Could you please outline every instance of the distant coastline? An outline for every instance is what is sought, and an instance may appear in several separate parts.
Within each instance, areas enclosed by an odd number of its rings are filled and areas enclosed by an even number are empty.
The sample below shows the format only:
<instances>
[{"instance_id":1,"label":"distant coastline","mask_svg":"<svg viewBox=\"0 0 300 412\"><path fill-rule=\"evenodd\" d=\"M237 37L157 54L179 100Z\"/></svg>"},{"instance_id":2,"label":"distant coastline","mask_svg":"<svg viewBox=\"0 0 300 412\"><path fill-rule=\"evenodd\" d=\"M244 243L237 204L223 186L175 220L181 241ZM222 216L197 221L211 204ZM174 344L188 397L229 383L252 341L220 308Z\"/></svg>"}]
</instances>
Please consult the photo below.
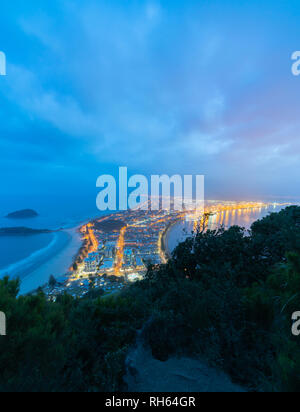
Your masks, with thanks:
<instances>
[{"instance_id":1,"label":"distant coastline","mask_svg":"<svg viewBox=\"0 0 300 412\"><path fill-rule=\"evenodd\" d=\"M33 229L25 227L8 227L6 228L0 228L0 236L31 236L35 235L52 233L53 231L52 230L44 229Z\"/></svg>"}]
</instances>

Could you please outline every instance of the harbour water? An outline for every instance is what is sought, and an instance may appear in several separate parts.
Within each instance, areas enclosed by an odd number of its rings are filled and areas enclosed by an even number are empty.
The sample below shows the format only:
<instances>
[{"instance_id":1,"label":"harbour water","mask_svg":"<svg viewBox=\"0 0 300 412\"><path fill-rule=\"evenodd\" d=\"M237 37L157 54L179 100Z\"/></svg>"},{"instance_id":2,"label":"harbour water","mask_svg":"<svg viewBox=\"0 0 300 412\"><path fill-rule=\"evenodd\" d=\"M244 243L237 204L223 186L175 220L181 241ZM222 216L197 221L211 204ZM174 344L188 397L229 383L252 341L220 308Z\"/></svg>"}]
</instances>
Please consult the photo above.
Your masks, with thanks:
<instances>
[{"instance_id":1,"label":"harbour water","mask_svg":"<svg viewBox=\"0 0 300 412\"><path fill-rule=\"evenodd\" d=\"M266 207L251 209L244 209L222 212L210 217L207 228L213 230L221 226L228 228L235 225L249 229L254 222L264 217L273 212L278 212L287 206L272 205ZM185 240L191 234L194 229L194 222L182 221L173 226L168 233L166 241L169 252L173 252L177 245Z\"/></svg>"}]
</instances>

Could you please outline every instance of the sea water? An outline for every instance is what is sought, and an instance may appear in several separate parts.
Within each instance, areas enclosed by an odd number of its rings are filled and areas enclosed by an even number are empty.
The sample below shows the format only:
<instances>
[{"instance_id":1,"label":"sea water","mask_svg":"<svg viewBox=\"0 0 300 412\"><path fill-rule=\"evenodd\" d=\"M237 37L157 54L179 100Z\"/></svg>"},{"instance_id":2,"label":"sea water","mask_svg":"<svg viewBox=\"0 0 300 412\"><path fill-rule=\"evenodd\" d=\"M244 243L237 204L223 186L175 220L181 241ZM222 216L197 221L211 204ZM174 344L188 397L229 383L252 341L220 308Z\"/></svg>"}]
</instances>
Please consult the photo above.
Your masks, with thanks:
<instances>
[{"instance_id":1,"label":"sea water","mask_svg":"<svg viewBox=\"0 0 300 412\"><path fill-rule=\"evenodd\" d=\"M20 278L22 282L21 291L25 293L46 283L50 276L53 275L58 278L65 275L74 257L81 245L79 234L74 229L84 222L99 215L94 202L79 198L61 198L54 201L48 198L31 198L29 199L3 199L0 206L0 227L25 227L37 229L60 230L55 232L30 236L0 236L0 278L6 275ZM36 210L40 216L30 219L8 219L4 217L9 213L28 208Z\"/></svg>"}]
</instances>

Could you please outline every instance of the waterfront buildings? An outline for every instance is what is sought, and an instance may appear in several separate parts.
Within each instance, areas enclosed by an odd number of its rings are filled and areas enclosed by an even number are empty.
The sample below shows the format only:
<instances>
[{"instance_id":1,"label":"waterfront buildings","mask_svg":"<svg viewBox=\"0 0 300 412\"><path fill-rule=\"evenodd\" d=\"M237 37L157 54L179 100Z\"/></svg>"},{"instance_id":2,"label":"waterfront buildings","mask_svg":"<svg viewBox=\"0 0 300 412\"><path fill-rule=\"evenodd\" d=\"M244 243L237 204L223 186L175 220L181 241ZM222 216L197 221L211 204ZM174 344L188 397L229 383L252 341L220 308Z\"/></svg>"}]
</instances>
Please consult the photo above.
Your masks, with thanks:
<instances>
[{"instance_id":1,"label":"waterfront buildings","mask_svg":"<svg viewBox=\"0 0 300 412\"><path fill-rule=\"evenodd\" d=\"M222 225L227 227L229 214L251 214L253 210L260 210L271 205L260 202L250 203L209 201L206 206L205 213L200 216L195 212L191 211L178 212L163 210L154 211L148 210L132 210L109 215L95 220L81 228L84 245L80 252L67 283L66 290L77 296L83 296L88 293L91 288L101 288L106 293L111 293L121 289L128 283L141 279L145 276L148 265L156 265L167 262L168 256L166 246L166 234L171 227L181 221L191 222L191 228L195 230L205 223L209 229ZM205 216L210 216L206 223Z\"/></svg>"}]
</instances>

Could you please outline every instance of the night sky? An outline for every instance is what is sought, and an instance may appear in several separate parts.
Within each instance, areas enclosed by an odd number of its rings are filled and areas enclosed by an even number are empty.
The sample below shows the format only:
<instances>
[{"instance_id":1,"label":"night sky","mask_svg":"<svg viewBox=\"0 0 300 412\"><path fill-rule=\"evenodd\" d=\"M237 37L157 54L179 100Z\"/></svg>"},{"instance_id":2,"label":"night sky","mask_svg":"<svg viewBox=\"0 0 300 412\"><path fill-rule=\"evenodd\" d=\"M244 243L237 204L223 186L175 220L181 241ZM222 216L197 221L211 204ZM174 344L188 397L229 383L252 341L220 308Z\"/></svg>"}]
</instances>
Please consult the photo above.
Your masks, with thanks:
<instances>
[{"instance_id":1,"label":"night sky","mask_svg":"<svg viewBox=\"0 0 300 412\"><path fill-rule=\"evenodd\" d=\"M0 29L0 50L7 54L7 77L0 77L0 114L1 192L3 196L73 196L74 192L94 196L97 177L102 174L115 173L119 166L128 166L130 173L155 174L205 174L207 197L232 198L299 197L300 159L300 77L292 76L292 53L300 48L300 1L166 0L159 1L129 0L89 1L45 0L41 2L12 0L1 2Z\"/></svg>"}]
</instances>

